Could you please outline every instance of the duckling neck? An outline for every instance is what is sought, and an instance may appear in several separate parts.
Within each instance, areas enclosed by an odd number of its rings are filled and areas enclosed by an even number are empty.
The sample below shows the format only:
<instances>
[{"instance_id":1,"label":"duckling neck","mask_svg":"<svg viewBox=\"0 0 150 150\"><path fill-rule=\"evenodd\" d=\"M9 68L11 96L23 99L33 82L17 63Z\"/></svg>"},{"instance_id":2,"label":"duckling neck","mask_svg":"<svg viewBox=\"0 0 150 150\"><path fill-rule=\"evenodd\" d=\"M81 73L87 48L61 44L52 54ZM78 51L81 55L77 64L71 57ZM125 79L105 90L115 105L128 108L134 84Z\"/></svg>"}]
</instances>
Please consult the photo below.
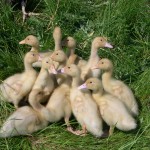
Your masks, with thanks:
<instances>
[{"instance_id":1,"label":"duckling neck","mask_svg":"<svg viewBox=\"0 0 150 150\"><path fill-rule=\"evenodd\" d=\"M104 91L103 89L98 89L100 90L94 91L92 93L93 98L96 100L96 103L102 95L103 95Z\"/></svg>"},{"instance_id":2,"label":"duckling neck","mask_svg":"<svg viewBox=\"0 0 150 150\"><path fill-rule=\"evenodd\" d=\"M31 51L38 52L39 52L39 46L33 46L31 49Z\"/></svg>"},{"instance_id":3,"label":"duckling neck","mask_svg":"<svg viewBox=\"0 0 150 150\"><path fill-rule=\"evenodd\" d=\"M25 71L33 70L35 69L31 66L33 65L27 62L25 61L27 60L24 61Z\"/></svg>"},{"instance_id":4,"label":"duckling neck","mask_svg":"<svg viewBox=\"0 0 150 150\"><path fill-rule=\"evenodd\" d=\"M55 46L54 51L58 50L62 50L61 44L61 40L57 40L59 41L55 40Z\"/></svg>"},{"instance_id":5,"label":"duckling neck","mask_svg":"<svg viewBox=\"0 0 150 150\"><path fill-rule=\"evenodd\" d=\"M107 83L105 82L109 82L112 77L112 73L113 73L112 69L110 70L108 70L103 73L102 78L102 82Z\"/></svg>"},{"instance_id":6,"label":"duckling neck","mask_svg":"<svg viewBox=\"0 0 150 150\"><path fill-rule=\"evenodd\" d=\"M68 48L67 56L69 57L69 56L74 54L75 52L75 48Z\"/></svg>"},{"instance_id":7,"label":"duckling neck","mask_svg":"<svg viewBox=\"0 0 150 150\"><path fill-rule=\"evenodd\" d=\"M44 78L49 75L48 69L41 68L40 73L40 75L41 73L43 78Z\"/></svg>"},{"instance_id":8,"label":"duckling neck","mask_svg":"<svg viewBox=\"0 0 150 150\"><path fill-rule=\"evenodd\" d=\"M89 63L93 63L93 60L97 60L98 59L99 61L99 57L97 53L98 49L96 48L92 45L91 52L89 60Z\"/></svg>"},{"instance_id":9,"label":"duckling neck","mask_svg":"<svg viewBox=\"0 0 150 150\"><path fill-rule=\"evenodd\" d=\"M75 76L77 77L73 77L72 80L72 87L78 87L80 84L80 76Z\"/></svg>"}]
</instances>

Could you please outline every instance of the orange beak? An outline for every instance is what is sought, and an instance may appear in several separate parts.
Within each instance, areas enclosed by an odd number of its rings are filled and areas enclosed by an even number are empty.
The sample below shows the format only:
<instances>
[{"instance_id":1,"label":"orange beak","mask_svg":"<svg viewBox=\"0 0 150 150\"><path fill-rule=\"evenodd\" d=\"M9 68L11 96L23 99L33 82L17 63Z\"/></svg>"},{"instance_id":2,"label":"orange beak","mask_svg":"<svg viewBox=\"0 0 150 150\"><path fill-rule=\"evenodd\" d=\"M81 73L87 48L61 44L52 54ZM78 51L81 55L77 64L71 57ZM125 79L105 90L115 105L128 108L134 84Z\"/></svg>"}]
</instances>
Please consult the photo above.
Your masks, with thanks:
<instances>
[{"instance_id":1,"label":"orange beak","mask_svg":"<svg viewBox=\"0 0 150 150\"><path fill-rule=\"evenodd\" d=\"M57 74L57 72L54 65L51 65L49 71L48 69L49 73Z\"/></svg>"},{"instance_id":2,"label":"orange beak","mask_svg":"<svg viewBox=\"0 0 150 150\"><path fill-rule=\"evenodd\" d=\"M26 44L25 40L23 40L18 43L20 44Z\"/></svg>"},{"instance_id":3,"label":"orange beak","mask_svg":"<svg viewBox=\"0 0 150 150\"><path fill-rule=\"evenodd\" d=\"M110 48L114 48L113 47L110 43L106 42L104 47Z\"/></svg>"},{"instance_id":4,"label":"orange beak","mask_svg":"<svg viewBox=\"0 0 150 150\"><path fill-rule=\"evenodd\" d=\"M53 52L50 57L53 61Z\"/></svg>"},{"instance_id":5,"label":"orange beak","mask_svg":"<svg viewBox=\"0 0 150 150\"><path fill-rule=\"evenodd\" d=\"M38 61L42 61L42 58L39 54Z\"/></svg>"},{"instance_id":6,"label":"orange beak","mask_svg":"<svg viewBox=\"0 0 150 150\"><path fill-rule=\"evenodd\" d=\"M77 88L80 89L86 89L87 87L86 83L85 83L81 85Z\"/></svg>"}]
</instances>

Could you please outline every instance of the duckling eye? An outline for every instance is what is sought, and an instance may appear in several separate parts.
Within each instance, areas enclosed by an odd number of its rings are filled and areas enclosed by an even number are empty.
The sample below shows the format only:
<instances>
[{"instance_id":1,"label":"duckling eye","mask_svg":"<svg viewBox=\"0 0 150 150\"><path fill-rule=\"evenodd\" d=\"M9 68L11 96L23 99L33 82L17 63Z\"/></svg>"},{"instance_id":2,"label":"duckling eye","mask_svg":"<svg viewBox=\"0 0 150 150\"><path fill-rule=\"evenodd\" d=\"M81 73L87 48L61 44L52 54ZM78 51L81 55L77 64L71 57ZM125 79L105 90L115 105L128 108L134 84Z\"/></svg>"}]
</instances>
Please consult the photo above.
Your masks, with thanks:
<instances>
[{"instance_id":1,"label":"duckling eye","mask_svg":"<svg viewBox=\"0 0 150 150\"><path fill-rule=\"evenodd\" d=\"M30 40L28 37L27 40Z\"/></svg>"},{"instance_id":2,"label":"duckling eye","mask_svg":"<svg viewBox=\"0 0 150 150\"><path fill-rule=\"evenodd\" d=\"M32 54L32 56L35 56L35 54Z\"/></svg>"},{"instance_id":3,"label":"duckling eye","mask_svg":"<svg viewBox=\"0 0 150 150\"><path fill-rule=\"evenodd\" d=\"M101 38L100 41L103 41Z\"/></svg>"},{"instance_id":4,"label":"duckling eye","mask_svg":"<svg viewBox=\"0 0 150 150\"><path fill-rule=\"evenodd\" d=\"M55 54L58 55L58 53Z\"/></svg>"},{"instance_id":5,"label":"duckling eye","mask_svg":"<svg viewBox=\"0 0 150 150\"><path fill-rule=\"evenodd\" d=\"M38 95L41 95L42 93L43 92L39 92Z\"/></svg>"},{"instance_id":6,"label":"duckling eye","mask_svg":"<svg viewBox=\"0 0 150 150\"><path fill-rule=\"evenodd\" d=\"M70 67L67 68L70 69Z\"/></svg>"},{"instance_id":7,"label":"duckling eye","mask_svg":"<svg viewBox=\"0 0 150 150\"><path fill-rule=\"evenodd\" d=\"M104 64L104 62L101 63Z\"/></svg>"},{"instance_id":8,"label":"duckling eye","mask_svg":"<svg viewBox=\"0 0 150 150\"><path fill-rule=\"evenodd\" d=\"M89 82L92 83L92 81Z\"/></svg>"},{"instance_id":9,"label":"duckling eye","mask_svg":"<svg viewBox=\"0 0 150 150\"><path fill-rule=\"evenodd\" d=\"M48 63L48 61L45 62Z\"/></svg>"}]
</instances>

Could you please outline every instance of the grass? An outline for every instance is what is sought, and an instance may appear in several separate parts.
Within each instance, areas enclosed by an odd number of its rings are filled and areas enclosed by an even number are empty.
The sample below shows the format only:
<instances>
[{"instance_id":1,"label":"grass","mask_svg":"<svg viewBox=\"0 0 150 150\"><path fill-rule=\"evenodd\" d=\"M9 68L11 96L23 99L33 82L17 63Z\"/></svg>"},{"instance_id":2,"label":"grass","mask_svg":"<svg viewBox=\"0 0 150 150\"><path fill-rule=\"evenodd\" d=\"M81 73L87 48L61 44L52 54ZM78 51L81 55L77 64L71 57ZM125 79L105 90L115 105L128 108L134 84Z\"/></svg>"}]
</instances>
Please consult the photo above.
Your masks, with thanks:
<instances>
[{"instance_id":1,"label":"grass","mask_svg":"<svg viewBox=\"0 0 150 150\"><path fill-rule=\"evenodd\" d=\"M100 0L89 1L79 0L72 1L62 0L42 0L28 1L27 10L42 13L39 17L30 17L23 25L22 20L22 14L18 6L11 7L2 1L0 3L0 21L1 25L0 32L0 79L3 80L14 73L23 71L23 65L22 60L24 53L29 50L29 46L21 46L17 43L28 35L33 34L39 38L42 50L49 48L53 50L54 46L52 35L54 27L58 24L62 29L64 37L69 35L75 37L77 41L77 46L76 53L86 59L89 57L91 41L95 36L100 35L108 37L109 41L116 47L112 50L106 50L102 49L98 52L100 57L106 57L112 60L115 66L115 70L114 73L115 77L121 79L131 87L135 94L140 106L140 114L137 119L138 121L138 127L136 130L126 133L116 129L113 136L106 139L98 139L89 134L85 137L78 137L71 134L66 131L63 121L49 125L48 127L35 133L31 136L27 137L17 137L0 140L0 150L17 150L21 149L26 150L34 149L43 150L52 149L83 150L87 149L92 150L98 149L125 150L133 149L134 150L149 150L150 148L150 100L150 41L150 29L149 10L150 6L147 0L106 0L108 1ZM9 115L14 111L14 107L7 103L0 101L0 126L4 122ZM72 120L72 124L77 125L76 121Z\"/></svg>"}]
</instances>

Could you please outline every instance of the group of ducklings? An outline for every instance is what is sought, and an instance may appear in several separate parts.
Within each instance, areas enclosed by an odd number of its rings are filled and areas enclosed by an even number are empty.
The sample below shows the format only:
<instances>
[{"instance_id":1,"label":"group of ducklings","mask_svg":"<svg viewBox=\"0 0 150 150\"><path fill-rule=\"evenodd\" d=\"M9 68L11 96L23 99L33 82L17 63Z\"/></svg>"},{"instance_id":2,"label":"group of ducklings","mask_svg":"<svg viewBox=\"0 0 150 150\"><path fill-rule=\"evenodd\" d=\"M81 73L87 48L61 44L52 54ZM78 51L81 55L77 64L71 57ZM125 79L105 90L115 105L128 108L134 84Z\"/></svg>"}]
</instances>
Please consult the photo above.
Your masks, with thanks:
<instances>
[{"instance_id":1,"label":"group of ducklings","mask_svg":"<svg viewBox=\"0 0 150 150\"><path fill-rule=\"evenodd\" d=\"M91 46L91 52L88 62L75 54L76 42L74 38L68 37L62 41L62 35L60 27L54 27L53 36L55 43L55 47L53 52L51 51L39 52L40 47L38 39L34 35L29 35L18 44L26 44L32 47L30 51L25 54L24 61L24 71L9 77L3 81L4 82L0 85L1 95L1 99L13 103L16 109L8 118L1 128L0 133L0 138L22 135L28 135L38 130L46 127L51 122L56 122L63 118L64 118L68 131L74 134L82 136L86 135L87 131L97 137L102 137L112 135L114 128L116 127L121 130L128 131L136 128L137 124L135 118L138 114L138 105L130 88L120 80L115 79L112 77L113 69L113 64L108 58L101 59L98 55L99 48L113 48L113 46L108 43L105 37L95 37ZM82 128L82 130L74 130L69 123L69 119L72 113ZM110 128L108 134L103 132L103 121L105 121ZM21 107L19 107L20 100L28 101L29 105ZM62 50L62 46L66 46L68 49L67 54ZM42 67L39 73L34 69L36 67ZM102 69L103 70L102 79L99 78Z\"/></svg>"}]
</instances>

